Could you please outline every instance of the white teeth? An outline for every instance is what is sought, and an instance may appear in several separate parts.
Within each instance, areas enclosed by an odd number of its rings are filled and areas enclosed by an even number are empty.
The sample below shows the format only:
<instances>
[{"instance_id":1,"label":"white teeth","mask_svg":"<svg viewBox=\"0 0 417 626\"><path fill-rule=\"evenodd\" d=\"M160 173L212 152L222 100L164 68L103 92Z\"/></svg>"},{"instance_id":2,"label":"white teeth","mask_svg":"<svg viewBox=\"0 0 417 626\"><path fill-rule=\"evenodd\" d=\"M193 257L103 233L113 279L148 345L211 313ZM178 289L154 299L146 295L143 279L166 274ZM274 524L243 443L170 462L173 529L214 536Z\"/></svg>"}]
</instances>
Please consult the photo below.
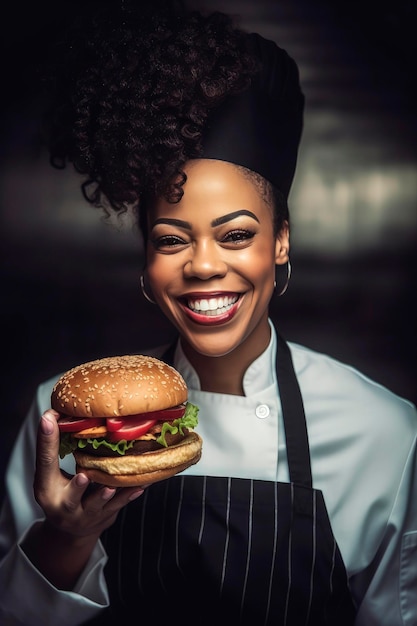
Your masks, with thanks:
<instances>
[{"instance_id":1,"label":"white teeth","mask_svg":"<svg viewBox=\"0 0 417 626\"><path fill-rule=\"evenodd\" d=\"M237 295L233 296L227 296L216 298L192 300L188 300L188 304L189 308L199 313L204 314L209 316L213 316L222 314L231 308L232 305L237 301L238 297Z\"/></svg>"}]
</instances>

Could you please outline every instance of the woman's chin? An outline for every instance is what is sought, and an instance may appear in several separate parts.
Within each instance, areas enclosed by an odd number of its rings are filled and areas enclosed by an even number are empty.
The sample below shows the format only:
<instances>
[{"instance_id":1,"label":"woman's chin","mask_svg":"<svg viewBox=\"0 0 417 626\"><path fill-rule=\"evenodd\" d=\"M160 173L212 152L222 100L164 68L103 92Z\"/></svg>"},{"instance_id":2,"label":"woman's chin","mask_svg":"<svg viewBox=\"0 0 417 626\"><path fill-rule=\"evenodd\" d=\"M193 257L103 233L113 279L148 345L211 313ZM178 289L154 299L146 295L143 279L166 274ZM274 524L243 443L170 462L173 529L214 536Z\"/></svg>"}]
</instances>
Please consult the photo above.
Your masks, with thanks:
<instances>
[{"instance_id":1,"label":"woman's chin","mask_svg":"<svg viewBox=\"0 0 417 626\"><path fill-rule=\"evenodd\" d=\"M222 346L217 344L213 345L209 345L198 343L194 343L192 344L188 344L191 350L197 353L202 356L210 358L217 358L225 356L231 352L232 352L235 346Z\"/></svg>"},{"instance_id":2,"label":"woman's chin","mask_svg":"<svg viewBox=\"0 0 417 626\"><path fill-rule=\"evenodd\" d=\"M187 348L192 351L207 357L222 357L234 351L240 344L242 340L240 334L238 338L228 330L220 328L222 327L217 325L217 333L213 326L209 332L195 332L197 333L184 332L183 328L179 331L182 338L182 345L186 347L185 350L187 353Z\"/></svg>"}]
</instances>

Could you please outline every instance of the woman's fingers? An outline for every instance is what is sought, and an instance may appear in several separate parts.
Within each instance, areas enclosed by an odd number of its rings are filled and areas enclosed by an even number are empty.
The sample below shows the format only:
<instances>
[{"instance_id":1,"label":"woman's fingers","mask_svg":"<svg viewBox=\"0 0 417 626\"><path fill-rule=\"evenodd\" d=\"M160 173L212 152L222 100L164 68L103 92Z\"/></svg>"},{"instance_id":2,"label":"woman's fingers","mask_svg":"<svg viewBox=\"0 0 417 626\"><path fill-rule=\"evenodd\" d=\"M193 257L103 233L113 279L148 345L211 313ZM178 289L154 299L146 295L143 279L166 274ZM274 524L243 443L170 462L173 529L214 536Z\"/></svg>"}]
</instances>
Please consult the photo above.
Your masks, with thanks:
<instances>
[{"instance_id":1,"label":"woman's fingers","mask_svg":"<svg viewBox=\"0 0 417 626\"><path fill-rule=\"evenodd\" d=\"M59 429L57 423L58 414L52 410L48 410L42 415L38 430L37 443L36 466L34 483L35 495L41 495L49 491L56 481L61 481L62 477L60 472L58 456L59 456Z\"/></svg>"},{"instance_id":2,"label":"woman's fingers","mask_svg":"<svg viewBox=\"0 0 417 626\"><path fill-rule=\"evenodd\" d=\"M72 477L64 474L60 469L59 460L59 442L60 436L57 420L60 416L56 411L48 410L42 415L38 431L36 466L34 484L35 498L43 509L47 519L54 527L74 536L98 535L113 522L119 510L129 502L144 493L142 488L128 488L118 489L92 484L85 474L79 473Z\"/></svg>"},{"instance_id":3,"label":"woman's fingers","mask_svg":"<svg viewBox=\"0 0 417 626\"><path fill-rule=\"evenodd\" d=\"M83 509L90 512L105 509L108 514L116 513L128 503L143 494L145 488L139 487L122 488L118 489L110 487L96 485L95 487L83 501Z\"/></svg>"},{"instance_id":4,"label":"woman's fingers","mask_svg":"<svg viewBox=\"0 0 417 626\"><path fill-rule=\"evenodd\" d=\"M83 474L75 474L68 482L62 492L62 505L66 512L72 516L76 514L78 510L81 511L82 505L82 500L90 483L89 479Z\"/></svg>"},{"instance_id":5,"label":"woman's fingers","mask_svg":"<svg viewBox=\"0 0 417 626\"><path fill-rule=\"evenodd\" d=\"M95 489L83 500L82 505L84 513L89 516L96 516L103 515L103 512L109 501L111 501L116 492L115 488L100 486ZM110 515L112 511L108 511L106 515L110 512Z\"/></svg>"}]
</instances>

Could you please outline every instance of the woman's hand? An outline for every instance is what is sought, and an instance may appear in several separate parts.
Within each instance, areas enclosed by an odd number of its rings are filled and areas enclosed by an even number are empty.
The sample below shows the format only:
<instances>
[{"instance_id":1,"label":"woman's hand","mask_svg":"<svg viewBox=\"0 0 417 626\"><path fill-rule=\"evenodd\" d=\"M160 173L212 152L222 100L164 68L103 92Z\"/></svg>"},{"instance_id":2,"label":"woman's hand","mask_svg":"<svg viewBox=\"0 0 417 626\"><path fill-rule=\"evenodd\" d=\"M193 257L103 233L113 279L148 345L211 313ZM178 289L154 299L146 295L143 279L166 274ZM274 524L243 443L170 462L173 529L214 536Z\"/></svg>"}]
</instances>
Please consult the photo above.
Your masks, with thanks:
<instances>
[{"instance_id":1,"label":"woman's hand","mask_svg":"<svg viewBox=\"0 0 417 626\"><path fill-rule=\"evenodd\" d=\"M45 520L42 525L35 526L26 538L23 548L35 566L58 588L71 589L84 568L101 533L114 522L119 512L128 502L143 494L143 488L132 487L120 489L99 486L89 490L90 481L82 472L72 477L66 477L59 467L59 429L57 423L59 414L51 409L42 415L38 432L36 466L34 484L34 497L45 513Z\"/></svg>"}]
</instances>

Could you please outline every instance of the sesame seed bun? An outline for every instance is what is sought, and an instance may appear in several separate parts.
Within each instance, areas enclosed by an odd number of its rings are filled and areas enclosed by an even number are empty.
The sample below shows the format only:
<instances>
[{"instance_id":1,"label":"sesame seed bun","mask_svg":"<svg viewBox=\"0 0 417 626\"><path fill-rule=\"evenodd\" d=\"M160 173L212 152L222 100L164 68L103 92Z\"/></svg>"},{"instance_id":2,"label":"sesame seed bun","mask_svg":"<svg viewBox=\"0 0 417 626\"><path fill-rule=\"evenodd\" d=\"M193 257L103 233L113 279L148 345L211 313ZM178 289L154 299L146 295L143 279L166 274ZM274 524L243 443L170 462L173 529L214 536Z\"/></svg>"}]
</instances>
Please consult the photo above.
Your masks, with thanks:
<instances>
[{"instance_id":1,"label":"sesame seed bun","mask_svg":"<svg viewBox=\"0 0 417 626\"><path fill-rule=\"evenodd\" d=\"M107 357L82 364L71 369L61 376L53 388L51 399L52 408L68 416L75 417L118 417L164 409L181 404L187 400L188 391L185 382L179 373L171 366L153 357L142 355L127 355L121 356Z\"/></svg>"},{"instance_id":2,"label":"sesame seed bun","mask_svg":"<svg viewBox=\"0 0 417 626\"><path fill-rule=\"evenodd\" d=\"M188 391L185 382L177 370L159 359L143 355L124 355L104 358L78 365L64 373L54 386L51 397L51 406L62 415L74 418L106 418L130 416L175 407L187 401ZM92 454L91 444L73 451L76 462L76 471L85 473L91 480L111 487L142 486L173 476L199 461L202 449L202 438L196 433L184 428L183 435L179 433L169 440L167 447L154 443L155 448L144 452L137 444L124 455L115 454L109 455L102 445Z\"/></svg>"}]
</instances>

